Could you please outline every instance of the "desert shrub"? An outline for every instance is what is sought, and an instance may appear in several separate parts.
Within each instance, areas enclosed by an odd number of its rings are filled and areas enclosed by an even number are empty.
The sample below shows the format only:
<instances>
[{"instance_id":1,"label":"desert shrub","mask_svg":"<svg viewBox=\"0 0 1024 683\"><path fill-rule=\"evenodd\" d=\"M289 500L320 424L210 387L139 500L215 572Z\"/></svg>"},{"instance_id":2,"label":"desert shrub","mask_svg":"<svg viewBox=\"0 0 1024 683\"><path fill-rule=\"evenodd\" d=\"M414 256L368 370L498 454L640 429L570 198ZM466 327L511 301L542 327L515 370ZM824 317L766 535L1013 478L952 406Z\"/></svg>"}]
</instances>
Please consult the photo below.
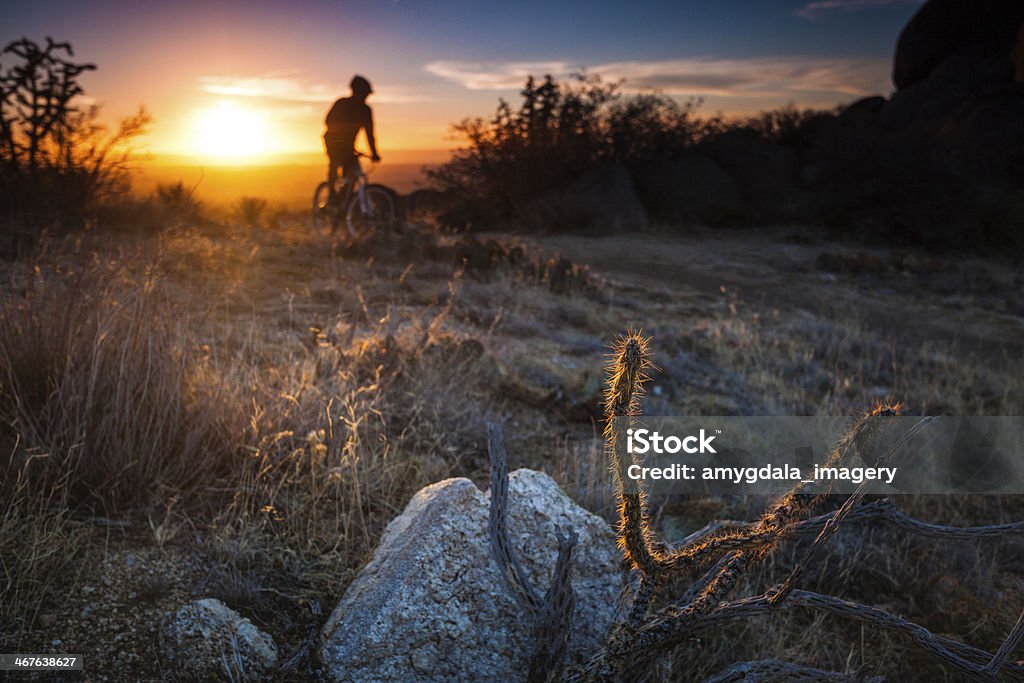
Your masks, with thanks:
<instances>
[{"instance_id":1,"label":"desert shrub","mask_svg":"<svg viewBox=\"0 0 1024 683\"><path fill-rule=\"evenodd\" d=\"M819 128L838 115L839 110L800 109L791 105L747 117L699 116L700 99L682 102L658 92L624 94L619 84L603 83L600 78L578 75L570 82L559 82L548 76L541 82L528 78L518 108L501 99L493 117L466 119L452 128L465 144L448 163L427 172L435 186L457 200L440 219L455 227L504 225L511 217L518 229L570 230L587 224L586 213L571 197L575 182L606 165L619 165L628 169L647 210L658 218L664 202L663 180L656 191L649 188L652 174L671 173L672 164L694 151L718 150L729 156L728 173L736 176L746 194L775 198L772 206L759 208L758 216L792 212L776 186L791 180L748 168L744 153L765 156L765 148L803 160L816 150ZM733 215L743 213L736 207L723 212L718 224L735 222ZM753 140L743 150L725 142L738 136Z\"/></svg>"},{"instance_id":2,"label":"desert shrub","mask_svg":"<svg viewBox=\"0 0 1024 683\"><path fill-rule=\"evenodd\" d=\"M602 127L607 137L607 146L604 151L603 160L626 164L656 160L674 155L706 135L702 122L696 115L700 100L690 100L682 104L667 96L656 93L645 93L629 97L617 98L610 103Z\"/></svg>"},{"instance_id":3,"label":"desert shrub","mask_svg":"<svg viewBox=\"0 0 1024 683\"><path fill-rule=\"evenodd\" d=\"M203 204L194 197L196 186L189 188L185 186L184 182L180 180L174 183L167 183L159 184L154 191L153 200L161 210L166 224L170 226L177 226L190 224L200 219L203 213Z\"/></svg>"},{"instance_id":4,"label":"desert shrub","mask_svg":"<svg viewBox=\"0 0 1024 683\"><path fill-rule=\"evenodd\" d=\"M72 46L48 38L44 47L24 37L7 45L1 54L7 63L0 75L0 184L6 189L0 196L0 214L8 225L25 224L31 233L46 227L75 227L89 221L100 202L127 191L134 158L131 142L146 129L151 119L144 109L123 120L111 131L99 122L99 107L81 105L83 90L78 81L79 75L97 68L92 64L74 62Z\"/></svg>"},{"instance_id":5,"label":"desert shrub","mask_svg":"<svg viewBox=\"0 0 1024 683\"><path fill-rule=\"evenodd\" d=\"M512 216L531 199L567 185L591 169L607 163L629 163L673 154L700 135L700 126L695 114L698 102L680 104L669 97L654 93L632 96L623 95L618 84L605 83L598 77L578 75L569 82L560 82L547 75L540 84L531 76L520 93L522 103L516 108L502 98L492 118L468 118L453 127L455 134L467 143L448 163L427 172L438 189L461 199L462 205L449 210L449 215L466 223L491 221Z\"/></svg>"},{"instance_id":6,"label":"desert shrub","mask_svg":"<svg viewBox=\"0 0 1024 683\"><path fill-rule=\"evenodd\" d=\"M804 151L813 144L815 130L821 122L835 117L842 109L822 110L808 108L800 109L791 103L775 109L764 111L757 114L740 120L737 125L755 131L766 140L780 144L795 151Z\"/></svg>"},{"instance_id":7,"label":"desert shrub","mask_svg":"<svg viewBox=\"0 0 1024 683\"><path fill-rule=\"evenodd\" d=\"M267 200L255 197L243 196L236 203L234 207L233 212L237 220L245 226L254 227L259 227L263 224L268 205Z\"/></svg>"}]
</instances>

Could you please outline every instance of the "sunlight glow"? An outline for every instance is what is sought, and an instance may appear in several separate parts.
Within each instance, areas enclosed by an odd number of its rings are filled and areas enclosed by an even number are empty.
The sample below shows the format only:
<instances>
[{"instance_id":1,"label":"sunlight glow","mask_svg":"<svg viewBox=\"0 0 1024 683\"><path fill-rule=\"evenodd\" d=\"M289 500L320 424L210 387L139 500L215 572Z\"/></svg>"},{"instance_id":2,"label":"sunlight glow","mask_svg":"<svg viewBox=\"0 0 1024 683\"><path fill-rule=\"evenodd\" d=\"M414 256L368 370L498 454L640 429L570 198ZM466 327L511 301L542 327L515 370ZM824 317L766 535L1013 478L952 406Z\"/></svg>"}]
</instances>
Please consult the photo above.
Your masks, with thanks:
<instances>
[{"instance_id":1,"label":"sunlight glow","mask_svg":"<svg viewBox=\"0 0 1024 683\"><path fill-rule=\"evenodd\" d=\"M264 156L271 151L272 135L265 116L258 112L244 108L227 101L222 101L216 107L196 110L194 114L190 144L190 153L196 156L223 161L252 161Z\"/></svg>"}]
</instances>

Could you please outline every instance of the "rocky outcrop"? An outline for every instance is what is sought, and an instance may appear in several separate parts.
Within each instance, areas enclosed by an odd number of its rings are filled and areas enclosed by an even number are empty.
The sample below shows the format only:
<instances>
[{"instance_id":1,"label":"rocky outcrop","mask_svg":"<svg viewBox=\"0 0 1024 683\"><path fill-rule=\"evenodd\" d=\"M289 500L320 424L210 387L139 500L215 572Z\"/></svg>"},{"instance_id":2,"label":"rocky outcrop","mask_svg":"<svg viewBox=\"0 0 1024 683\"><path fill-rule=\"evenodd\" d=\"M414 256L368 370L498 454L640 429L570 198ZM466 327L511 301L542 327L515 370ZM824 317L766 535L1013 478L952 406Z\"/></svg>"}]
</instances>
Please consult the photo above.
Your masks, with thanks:
<instances>
[{"instance_id":1,"label":"rocky outcrop","mask_svg":"<svg viewBox=\"0 0 1024 683\"><path fill-rule=\"evenodd\" d=\"M981 246L987 243L1019 244L1020 187L1024 177L1024 84L1016 81L1014 59L1024 55L1024 2L990 0L967 4L956 0L928 0L906 26L899 39L893 62L893 77L897 90L889 99L871 98L859 101L819 127L800 173L801 184L814 199L815 213L824 223L869 235L885 235L887 239L938 246Z\"/></svg>"},{"instance_id":2,"label":"rocky outcrop","mask_svg":"<svg viewBox=\"0 0 1024 683\"><path fill-rule=\"evenodd\" d=\"M335 681L382 682L524 680L532 648L530 620L518 607L491 555L488 531L489 497L466 478L444 480L418 491L401 515L390 523L374 556L348 589L321 632L319 653L327 675ZM510 475L509 535L530 583L543 594L549 584L557 555L558 530L571 527L580 537L573 558L572 583L576 598L569 660L596 649L611 624L621 585L621 562L609 524L574 504L546 474L520 469Z\"/></svg>"},{"instance_id":3,"label":"rocky outcrop","mask_svg":"<svg viewBox=\"0 0 1024 683\"><path fill-rule=\"evenodd\" d=\"M1024 89L1015 83L1015 56L1023 49L1017 43L1024 31L1024 3L1013 0L980 0L971 4L956 0L928 0L900 34L893 61L893 78L897 90L883 112L881 124L889 150L919 155L930 149L934 157L946 159L958 169L965 163L974 171L1002 173L1006 167L1006 155L1020 143L1024 128L1019 112L1024 103ZM989 157L994 161L978 164L979 157Z\"/></svg>"},{"instance_id":4,"label":"rocky outcrop","mask_svg":"<svg viewBox=\"0 0 1024 683\"><path fill-rule=\"evenodd\" d=\"M162 664L174 680L230 681L259 680L267 676L277 663L278 651L273 639L250 622L218 600L203 599L185 606L167 617L161 625L159 639Z\"/></svg>"},{"instance_id":5,"label":"rocky outcrop","mask_svg":"<svg viewBox=\"0 0 1024 683\"><path fill-rule=\"evenodd\" d=\"M1013 76L1012 57L1021 25L1024 21L1024 4L1016 0L975 0L969 3L958 0L930 0L922 6L903 30L898 40L893 61L893 80L897 88L902 90L929 79L946 80L1012 80Z\"/></svg>"}]
</instances>

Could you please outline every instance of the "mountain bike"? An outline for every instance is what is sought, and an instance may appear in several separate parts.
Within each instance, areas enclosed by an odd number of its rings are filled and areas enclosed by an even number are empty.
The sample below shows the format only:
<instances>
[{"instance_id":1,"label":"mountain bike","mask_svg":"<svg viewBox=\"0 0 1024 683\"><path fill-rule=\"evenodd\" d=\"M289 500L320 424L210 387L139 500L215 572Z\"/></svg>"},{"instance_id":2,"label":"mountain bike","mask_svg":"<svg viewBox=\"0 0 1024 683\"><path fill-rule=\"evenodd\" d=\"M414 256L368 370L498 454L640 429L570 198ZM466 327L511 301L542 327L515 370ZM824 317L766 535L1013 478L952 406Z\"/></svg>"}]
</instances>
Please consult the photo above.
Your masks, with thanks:
<instances>
[{"instance_id":1,"label":"mountain bike","mask_svg":"<svg viewBox=\"0 0 1024 683\"><path fill-rule=\"evenodd\" d=\"M384 231L395 232L399 229L395 192L381 184L368 183L368 173L364 171L359 160L367 155L357 151L354 174L347 180L339 175L336 186L334 200L331 202L328 182L319 183L314 193L312 211L313 226L322 236L335 236L343 225L350 238L359 238Z\"/></svg>"}]
</instances>

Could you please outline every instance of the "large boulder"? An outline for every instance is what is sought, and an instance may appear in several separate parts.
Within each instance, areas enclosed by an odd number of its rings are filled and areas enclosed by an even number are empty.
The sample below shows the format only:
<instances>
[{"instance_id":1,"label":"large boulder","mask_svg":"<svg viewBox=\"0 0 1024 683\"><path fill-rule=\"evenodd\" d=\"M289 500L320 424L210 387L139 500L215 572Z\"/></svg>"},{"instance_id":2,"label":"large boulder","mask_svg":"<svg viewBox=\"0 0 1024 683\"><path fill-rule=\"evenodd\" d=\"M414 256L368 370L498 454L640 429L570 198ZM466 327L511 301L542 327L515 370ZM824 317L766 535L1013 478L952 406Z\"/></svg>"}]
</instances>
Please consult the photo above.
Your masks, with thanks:
<instances>
[{"instance_id":1,"label":"large boulder","mask_svg":"<svg viewBox=\"0 0 1024 683\"><path fill-rule=\"evenodd\" d=\"M992 97L1013 89L1015 55L1020 58L1024 45L1017 44L1024 39L1024 3L1017 0L979 0L973 3L964 3L959 0L928 0L915 15L901 33L893 60L893 78L898 90L883 111L881 127L890 148L916 155L927 153L938 145L950 149L949 160L955 165L961 164L960 153L979 151L962 149L948 139L950 119L963 119L965 110L975 110L993 103ZM981 150L982 154L1005 155L1006 146L997 146Z\"/></svg>"},{"instance_id":2,"label":"large boulder","mask_svg":"<svg viewBox=\"0 0 1024 683\"><path fill-rule=\"evenodd\" d=\"M763 137L752 129L740 128L728 131L698 145L698 151L712 160L735 180L748 212L759 217L776 217L785 212L794 192L797 173L797 159L792 151Z\"/></svg>"},{"instance_id":3,"label":"large boulder","mask_svg":"<svg viewBox=\"0 0 1024 683\"><path fill-rule=\"evenodd\" d=\"M690 153L678 158L645 165L638 168L635 175L639 191L652 218L662 222L680 224L700 223L713 224L727 223L742 214L740 194L736 181L715 162L703 154Z\"/></svg>"},{"instance_id":4,"label":"large boulder","mask_svg":"<svg viewBox=\"0 0 1024 683\"><path fill-rule=\"evenodd\" d=\"M899 35L893 62L893 80L897 88L902 90L931 77L958 78L969 63L969 72L976 78L996 77L1006 81L1012 79L1012 65L1011 58L1024 16L1024 4L1018 0L928 0L917 12ZM941 66L952 58L961 60L959 65L945 65L946 74L941 73Z\"/></svg>"},{"instance_id":5,"label":"large boulder","mask_svg":"<svg viewBox=\"0 0 1024 683\"><path fill-rule=\"evenodd\" d=\"M409 219L420 219L436 217L450 211L458 205L458 198L451 192L443 191L427 188L421 188L401 197L401 201L404 216Z\"/></svg>"},{"instance_id":6,"label":"large boulder","mask_svg":"<svg viewBox=\"0 0 1024 683\"><path fill-rule=\"evenodd\" d=\"M488 530L489 497L466 478L456 478L430 485L416 493L402 514L390 523L371 561L349 587L322 630L319 651L327 675L336 681L382 682L524 680L532 647L530 619L518 607L491 555ZM574 504L546 474L522 469L510 474L509 535L531 585L542 595L549 584L557 555L558 530L571 526L580 539L573 556L572 580L576 601L569 658L576 659L598 647L611 624L622 583L620 556L609 524Z\"/></svg>"},{"instance_id":7,"label":"large boulder","mask_svg":"<svg viewBox=\"0 0 1024 683\"><path fill-rule=\"evenodd\" d=\"M1024 175L1024 88L1015 88L972 99L963 103L951 112L943 122L940 139L945 149L945 155L961 174L972 174L988 177L999 177L1010 180L1019 188Z\"/></svg>"},{"instance_id":8,"label":"large boulder","mask_svg":"<svg viewBox=\"0 0 1024 683\"><path fill-rule=\"evenodd\" d=\"M642 228L648 224L648 218L629 172L625 167L615 164L595 169L585 174L568 188L556 201L559 211L571 216L581 229L600 229L623 230Z\"/></svg>"},{"instance_id":9,"label":"large boulder","mask_svg":"<svg viewBox=\"0 0 1024 683\"><path fill-rule=\"evenodd\" d=\"M278 651L273 639L246 619L217 599L204 599L188 604L164 619L159 632L160 653L163 666L173 680L229 681L248 680L258 681L266 677L277 664Z\"/></svg>"},{"instance_id":10,"label":"large boulder","mask_svg":"<svg viewBox=\"0 0 1024 683\"><path fill-rule=\"evenodd\" d=\"M804 164L800 172L800 182L803 187L815 188L821 180L837 173L844 173L852 160L862 157L867 149L875 144L879 135L879 126L881 115L888 102L883 96L873 96L860 99L844 107L835 115L822 115L803 127L808 130L806 147L803 160Z\"/></svg>"}]
</instances>

